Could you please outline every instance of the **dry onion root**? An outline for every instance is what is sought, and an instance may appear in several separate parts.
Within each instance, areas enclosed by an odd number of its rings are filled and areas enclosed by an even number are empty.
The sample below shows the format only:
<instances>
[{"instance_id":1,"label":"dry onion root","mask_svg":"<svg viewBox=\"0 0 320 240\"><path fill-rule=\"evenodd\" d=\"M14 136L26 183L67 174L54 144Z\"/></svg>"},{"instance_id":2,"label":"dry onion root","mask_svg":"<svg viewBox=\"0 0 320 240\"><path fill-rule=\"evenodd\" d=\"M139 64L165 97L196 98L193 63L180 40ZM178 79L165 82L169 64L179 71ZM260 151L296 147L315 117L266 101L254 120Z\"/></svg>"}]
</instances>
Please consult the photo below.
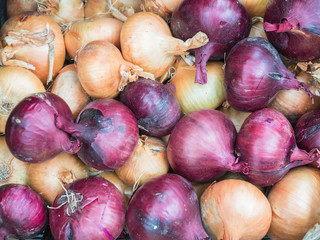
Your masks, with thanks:
<instances>
[{"instance_id":1,"label":"dry onion root","mask_svg":"<svg viewBox=\"0 0 320 240\"><path fill-rule=\"evenodd\" d=\"M152 12L158 15L167 20L172 13L176 8L183 0L142 0L141 8L145 11Z\"/></svg>"}]
</instances>

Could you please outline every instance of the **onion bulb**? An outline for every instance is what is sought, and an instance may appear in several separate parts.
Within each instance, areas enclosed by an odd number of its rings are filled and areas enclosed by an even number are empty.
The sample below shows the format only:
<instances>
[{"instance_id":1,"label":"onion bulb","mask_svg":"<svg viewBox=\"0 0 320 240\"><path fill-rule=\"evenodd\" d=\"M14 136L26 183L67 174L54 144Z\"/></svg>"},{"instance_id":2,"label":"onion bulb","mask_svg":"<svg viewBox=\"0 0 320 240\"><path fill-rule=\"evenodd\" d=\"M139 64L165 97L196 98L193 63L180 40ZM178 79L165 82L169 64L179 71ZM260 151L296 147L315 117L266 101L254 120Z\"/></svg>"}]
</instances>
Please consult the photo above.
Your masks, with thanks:
<instances>
[{"instance_id":1,"label":"onion bulb","mask_svg":"<svg viewBox=\"0 0 320 240\"><path fill-rule=\"evenodd\" d=\"M143 135L140 136L138 144L133 154L125 164L125 165L119 168L115 171L116 173L122 181L130 186L139 186L141 185L153 177L167 173L169 169L169 164L167 158L166 151L166 147L164 143L161 139L154 137L150 137Z\"/></svg>"},{"instance_id":2,"label":"onion bulb","mask_svg":"<svg viewBox=\"0 0 320 240\"><path fill-rule=\"evenodd\" d=\"M268 195L268 199L272 209L272 222L269 230L268 235L272 240L276 239L279 240L291 240L302 239L309 229L315 224L320 222L319 216L320 212L320 171L314 168L303 166L305 167L300 167L290 170L284 178L274 185Z\"/></svg>"},{"instance_id":3,"label":"onion bulb","mask_svg":"<svg viewBox=\"0 0 320 240\"><path fill-rule=\"evenodd\" d=\"M80 82L85 91L93 98L112 98L118 95L119 93L129 81L135 81L140 76L147 78L154 79L153 75L148 73L143 72L143 69L129 62L124 60L119 49L112 44L106 41L97 40L89 43L79 52L77 59L77 70Z\"/></svg>"},{"instance_id":4,"label":"onion bulb","mask_svg":"<svg viewBox=\"0 0 320 240\"><path fill-rule=\"evenodd\" d=\"M267 39L267 38L263 25L263 18L259 17L256 17L252 18L252 24L251 29L249 35L249 37L261 37Z\"/></svg>"},{"instance_id":5,"label":"onion bulb","mask_svg":"<svg viewBox=\"0 0 320 240\"><path fill-rule=\"evenodd\" d=\"M120 36L121 48L124 59L143 68L147 72L154 74L155 78L161 77L172 66L176 59L176 55L187 55L190 49L198 48L204 45L208 42L208 38L206 34L199 32L192 38L185 41L173 37L170 29L167 23L159 16L150 12L139 12L128 18L128 19L123 25Z\"/></svg>"},{"instance_id":6,"label":"onion bulb","mask_svg":"<svg viewBox=\"0 0 320 240\"><path fill-rule=\"evenodd\" d=\"M11 18L2 26L0 33L0 39L3 39L3 48L0 54L2 64L6 66L18 66L26 68L32 71L43 83L50 82L56 75L63 65L65 60L65 48L63 36L59 26L50 16L41 15L35 12L26 12Z\"/></svg>"},{"instance_id":7,"label":"onion bulb","mask_svg":"<svg viewBox=\"0 0 320 240\"><path fill-rule=\"evenodd\" d=\"M6 184L13 183L18 184L27 185L27 171L29 164L22 161L21 161L13 156L7 146L4 136L0 136L0 186Z\"/></svg>"},{"instance_id":8,"label":"onion bulb","mask_svg":"<svg viewBox=\"0 0 320 240\"><path fill-rule=\"evenodd\" d=\"M81 85L74 65L71 64L66 66L60 71L58 75L55 79L52 87L51 92L61 97L67 103L71 110L74 118L75 119L83 108L91 101L89 97Z\"/></svg>"},{"instance_id":9,"label":"onion bulb","mask_svg":"<svg viewBox=\"0 0 320 240\"><path fill-rule=\"evenodd\" d=\"M251 17L264 17L269 0L240 0L240 1L245 7L247 11Z\"/></svg>"},{"instance_id":10,"label":"onion bulb","mask_svg":"<svg viewBox=\"0 0 320 240\"><path fill-rule=\"evenodd\" d=\"M247 239L254 240L259 240L263 238L267 232L270 226L272 217L271 208L267 198L259 189L250 183L242 180L233 179L229 179L210 185L203 194L200 202L202 222L206 231L210 237L214 239L233 240Z\"/></svg>"},{"instance_id":11,"label":"onion bulb","mask_svg":"<svg viewBox=\"0 0 320 240\"><path fill-rule=\"evenodd\" d=\"M103 40L107 41L111 43L120 49L120 33L123 23L117 19L105 17L99 17L101 18L89 19L84 19L73 23L70 27L66 32L64 37L65 39L66 50L71 58L74 59L80 49L88 43L95 40Z\"/></svg>"},{"instance_id":12,"label":"onion bulb","mask_svg":"<svg viewBox=\"0 0 320 240\"><path fill-rule=\"evenodd\" d=\"M48 204L52 204L58 194L63 190L62 185L66 185L71 183L76 180L88 177L89 175L88 167L75 155L64 153L60 153L59 155L52 159L42 163L32 164L30 166L27 173L28 177L28 185L42 197Z\"/></svg>"},{"instance_id":13,"label":"onion bulb","mask_svg":"<svg viewBox=\"0 0 320 240\"><path fill-rule=\"evenodd\" d=\"M208 62L206 67L207 71L207 77L208 81L207 84L202 85L202 84L195 83L196 70L196 66L189 66L181 59L176 66L176 70L171 82L176 88L175 95L179 102L181 109L182 113L187 114L193 111L203 109L214 109L221 105L225 98L225 93L223 85L223 74L224 74L222 62Z\"/></svg>"},{"instance_id":14,"label":"onion bulb","mask_svg":"<svg viewBox=\"0 0 320 240\"><path fill-rule=\"evenodd\" d=\"M245 120L251 113L252 112L245 112L236 110L230 106L224 106L222 105L219 109L219 111L223 112L223 113L229 117L229 118L233 123L237 131L238 133L242 125Z\"/></svg>"},{"instance_id":15,"label":"onion bulb","mask_svg":"<svg viewBox=\"0 0 320 240\"><path fill-rule=\"evenodd\" d=\"M167 20L172 13L176 8L183 0L141 0L142 4L141 6L145 11L152 12L162 17Z\"/></svg>"},{"instance_id":16,"label":"onion bulb","mask_svg":"<svg viewBox=\"0 0 320 240\"><path fill-rule=\"evenodd\" d=\"M37 9L37 2L34 0L7 0L7 17L10 18L14 16L18 15L24 12L31 11L36 11Z\"/></svg>"},{"instance_id":17,"label":"onion bulb","mask_svg":"<svg viewBox=\"0 0 320 240\"><path fill-rule=\"evenodd\" d=\"M0 67L0 133L4 133L7 120L9 115L11 111L21 100L30 95L34 93L41 92L45 92L44 86L38 77L28 70L20 67Z\"/></svg>"}]
</instances>

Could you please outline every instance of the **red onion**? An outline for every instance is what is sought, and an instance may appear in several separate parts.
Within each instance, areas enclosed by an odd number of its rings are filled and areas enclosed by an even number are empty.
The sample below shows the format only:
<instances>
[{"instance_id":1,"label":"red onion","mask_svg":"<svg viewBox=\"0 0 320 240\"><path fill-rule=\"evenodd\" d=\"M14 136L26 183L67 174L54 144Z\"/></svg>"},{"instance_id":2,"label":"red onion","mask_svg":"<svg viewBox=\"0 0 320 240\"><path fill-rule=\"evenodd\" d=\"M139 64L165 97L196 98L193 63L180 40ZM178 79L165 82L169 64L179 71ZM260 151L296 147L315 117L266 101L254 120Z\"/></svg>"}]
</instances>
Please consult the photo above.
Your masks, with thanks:
<instances>
[{"instance_id":1,"label":"red onion","mask_svg":"<svg viewBox=\"0 0 320 240\"><path fill-rule=\"evenodd\" d=\"M62 117L58 116L56 124L61 129L67 132L81 141L82 147L77 154L80 159L89 166L104 171L116 169L124 165L132 154L138 142L139 136L138 124L132 112L123 104L117 100L104 98L90 102L79 114L75 123L68 121Z\"/></svg>"},{"instance_id":2,"label":"red onion","mask_svg":"<svg viewBox=\"0 0 320 240\"><path fill-rule=\"evenodd\" d=\"M65 132L58 129L55 124L55 116L63 116L67 122L73 123L73 116L71 110L62 98L52 93L37 93L25 98L13 109L8 119L5 130L5 136L8 147L12 154L17 158L23 161L31 163L43 162L56 156L63 151L73 154L80 150L81 144L76 140L71 142L69 135Z\"/></svg>"},{"instance_id":3,"label":"red onion","mask_svg":"<svg viewBox=\"0 0 320 240\"><path fill-rule=\"evenodd\" d=\"M197 196L192 186L187 180L180 176L175 174L164 174L151 179L140 187L133 195L129 203L126 216L126 223L131 240L148 240L152 239L163 240L173 239L176 240L195 239L199 240L210 239L203 228L201 221L200 214L199 204Z\"/></svg>"},{"instance_id":4,"label":"red onion","mask_svg":"<svg viewBox=\"0 0 320 240\"><path fill-rule=\"evenodd\" d=\"M164 136L169 134L180 118L180 105L174 94L175 86L169 83L165 85L156 81L141 78L136 81L128 84L121 93L120 100L133 111L140 127L143 132L151 136Z\"/></svg>"},{"instance_id":5,"label":"red onion","mask_svg":"<svg viewBox=\"0 0 320 240\"><path fill-rule=\"evenodd\" d=\"M192 182L208 182L217 179L223 175L228 171L247 173L247 169L244 163L237 164L237 160L234 154L234 146L236 138L236 130L231 120L224 114L221 111L205 109L192 112L184 116L178 123L173 130L168 141L167 152L169 164L175 172Z\"/></svg>"},{"instance_id":6,"label":"red onion","mask_svg":"<svg viewBox=\"0 0 320 240\"><path fill-rule=\"evenodd\" d=\"M320 13L319 15L320 4L320 0L292 0L280 1L272 0L274 1L269 1L264 18L265 21L264 26L268 39L282 55L297 61L311 61L320 58Z\"/></svg>"},{"instance_id":7,"label":"red onion","mask_svg":"<svg viewBox=\"0 0 320 240\"><path fill-rule=\"evenodd\" d=\"M244 177L252 183L256 185L264 186L268 186L273 184L280 180L291 168L312 163L314 161L318 159L318 154L302 150L297 147L293 129L286 117L276 110L265 108L252 113L244 122L238 134L236 146L236 152L238 153L240 162L244 162L248 164L249 169L249 173Z\"/></svg>"},{"instance_id":8,"label":"red onion","mask_svg":"<svg viewBox=\"0 0 320 240\"><path fill-rule=\"evenodd\" d=\"M47 212L43 202L39 195L35 193L32 189L24 185L14 184L8 184L0 186L0 239L6 239L9 237L23 239L31 238L35 236L41 232L45 228L47 221Z\"/></svg>"},{"instance_id":9,"label":"red onion","mask_svg":"<svg viewBox=\"0 0 320 240\"><path fill-rule=\"evenodd\" d=\"M99 240L112 240L117 238L123 230L125 219L125 204L122 196L120 192L113 184L101 177L91 177L79 180L78 180L67 186L66 189L57 196L49 212L49 219L51 231L55 240L73 239L76 240L90 239Z\"/></svg>"},{"instance_id":10,"label":"red onion","mask_svg":"<svg viewBox=\"0 0 320 240\"><path fill-rule=\"evenodd\" d=\"M209 38L209 42L202 47L195 49L195 65L197 68L195 83L205 84L207 81L207 75L206 64L209 59L216 60L220 60L224 59L226 53L240 40L248 36L251 28L251 23L250 18L244 6L237 1L233 0L184 0L173 13L171 21L171 28L175 37L185 40L193 36L200 31L205 33Z\"/></svg>"},{"instance_id":11,"label":"red onion","mask_svg":"<svg viewBox=\"0 0 320 240\"><path fill-rule=\"evenodd\" d=\"M297 90L304 88L308 95L313 97L305 83L300 82L294 78L294 74L289 71L282 62L278 53L274 47L265 39L257 37L252 37L242 40L233 47L228 56L226 62L224 80L224 85L227 95L227 99L230 105L237 110L241 111L252 112L265 107L272 101L278 91L285 89L292 89Z\"/></svg>"}]
</instances>

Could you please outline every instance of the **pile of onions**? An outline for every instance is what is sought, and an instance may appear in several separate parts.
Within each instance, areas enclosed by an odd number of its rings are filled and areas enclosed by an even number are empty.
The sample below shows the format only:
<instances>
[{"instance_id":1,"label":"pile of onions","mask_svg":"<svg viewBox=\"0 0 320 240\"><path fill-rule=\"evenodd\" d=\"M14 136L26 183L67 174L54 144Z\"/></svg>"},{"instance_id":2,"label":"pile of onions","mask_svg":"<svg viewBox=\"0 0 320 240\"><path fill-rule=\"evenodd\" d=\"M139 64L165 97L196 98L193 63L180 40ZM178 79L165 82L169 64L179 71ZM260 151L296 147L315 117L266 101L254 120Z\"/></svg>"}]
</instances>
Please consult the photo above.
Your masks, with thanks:
<instances>
[{"instance_id":1,"label":"pile of onions","mask_svg":"<svg viewBox=\"0 0 320 240\"><path fill-rule=\"evenodd\" d=\"M251 17L264 17L267 7L269 0L241 0L239 1L243 4L250 16Z\"/></svg>"},{"instance_id":2,"label":"pile of onions","mask_svg":"<svg viewBox=\"0 0 320 240\"><path fill-rule=\"evenodd\" d=\"M184 0L174 12L173 11L171 22L171 29L175 37L185 40L193 36L200 31L206 33L209 39L209 42L201 48L197 48L194 52L195 56L195 64L197 71L195 82L197 83L204 84L207 82L207 75L206 64L209 59L216 60L222 60L230 49L239 41L249 35L250 27L250 18L244 7L239 1L229 0Z\"/></svg>"},{"instance_id":3,"label":"pile of onions","mask_svg":"<svg viewBox=\"0 0 320 240\"><path fill-rule=\"evenodd\" d=\"M170 136L167 148L167 153L169 164L175 172L192 182L209 182L222 176L228 171L247 173L246 163L239 163L234 154L234 146L236 139L236 131L234 126L230 119L221 112L216 110L205 109L192 112L184 116L178 123L173 130Z\"/></svg>"},{"instance_id":4,"label":"pile of onions","mask_svg":"<svg viewBox=\"0 0 320 240\"><path fill-rule=\"evenodd\" d=\"M16 184L7 184L0 187L0 239L7 239L10 237L21 239L28 239L34 237L41 232L44 228L47 222L47 212L45 207L40 196L27 186Z\"/></svg>"},{"instance_id":5,"label":"pile of onions","mask_svg":"<svg viewBox=\"0 0 320 240\"><path fill-rule=\"evenodd\" d=\"M319 11L320 5L320 1L316 0L305 1L297 0L288 0L286 1L272 1L268 4L264 18L265 21L264 26L269 41L275 46L279 53L291 59L302 62L303 61L311 61L320 58L320 28L319 24L320 18Z\"/></svg>"},{"instance_id":6,"label":"pile of onions","mask_svg":"<svg viewBox=\"0 0 320 240\"><path fill-rule=\"evenodd\" d=\"M137 120L140 129L145 133L152 136L164 136L170 134L172 130L180 118L180 108L179 103L174 95L175 90L173 85L169 83L165 85L157 81L140 78L135 82L129 83L121 93L120 98L121 101L132 110Z\"/></svg>"},{"instance_id":7,"label":"pile of onions","mask_svg":"<svg viewBox=\"0 0 320 240\"><path fill-rule=\"evenodd\" d=\"M116 239L120 234L124 226L125 218L125 204L122 196L120 192L113 184L101 177L90 177L84 179L78 180L69 185L59 194L50 208L49 219L51 232L52 232L54 239L94 239L98 240L107 239Z\"/></svg>"},{"instance_id":8,"label":"pile of onions","mask_svg":"<svg viewBox=\"0 0 320 240\"><path fill-rule=\"evenodd\" d=\"M249 173L243 176L253 184L263 186L269 186L279 181L291 168L312 163L314 161L318 160L318 156L312 152L309 153L297 147L295 139L294 131L290 123L284 115L273 109L264 108L253 113L245 120L238 134L236 146L236 151L239 156L239 162L247 163L249 169Z\"/></svg>"},{"instance_id":9,"label":"pile of onions","mask_svg":"<svg viewBox=\"0 0 320 240\"><path fill-rule=\"evenodd\" d=\"M223 112L233 123L235 127L238 133L242 125L245 120L251 113L252 112L248 112L238 111L236 110L230 106L221 106L219 109L219 111Z\"/></svg>"},{"instance_id":10,"label":"pile of onions","mask_svg":"<svg viewBox=\"0 0 320 240\"><path fill-rule=\"evenodd\" d=\"M65 48L63 36L59 26L50 16L42 15L35 12L26 12L11 18L2 26L0 33L0 39L3 39L3 43L4 48L1 52L1 60L3 65L8 66L18 66L26 68L30 70L44 83L51 81L62 67L65 60Z\"/></svg>"},{"instance_id":11,"label":"pile of onions","mask_svg":"<svg viewBox=\"0 0 320 240\"><path fill-rule=\"evenodd\" d=\"M228 56L226 62L224 80L224 86L226 90L228 103L237 110L251 112L266 107L272 100L278 91L286 89L293 89L295 90L304 89L311 98L313 96L304 82L300 82L294 78L294 74L289 71L284 65L276 49L265 39L258 37L251 37L243 40L238 43L233 47Z\"/></svg>"},{"instance_id":12,"label":"pile of onions","mask_svg":"<svg viewBox=\"0 0 320 240\"><path fill-rule=\"evenodd\" d=\"M75 155L68 154L64 153L60 153L59 155L52 159L41 163L35 164L30 164L27 174L28 178L28 185L42 197L45 201L51 205L55 199L58 194L63 190L62 185L66 185L71 183L78 179L87 178L89 175L88 167Z\"/></svg>"},{"instance_id":13,"label":"pile of onions","mask_svg":"<svg viewBox=\"0 0 320 240\"><path fill-rule=\"evenodd\" d=\"M27 185L27 172L29 165L29 164L19 160L12 155L7 146L5 141L5 137L4 136L0 136L0 186L6 184L12 183L17 184Z\"/></svg>"},{"instance_id":14,"label":"pile of onions","mask_svg":"<svg viewBox=\"0 0 320 240\"><path fill-rule=\"evenodd\" d=\"M272 209L272 222L268 234L271 239L284 240L291 240L302 239L304 236L313 225L320 222L319 217L320 195L320 171L317 169L309 167L298 167L300 168L293 169L280 181L272 188L268 195L268 199Z\"/></svg>"},{"instance_id":15,"label":"pile of onions","mask_svg":"<svg viewBox=\"0 0 320 240\"><path fill-rule=\"evenodd\" d=\"M37 9L37 2L34 0L7 0L7 17L10 18L12 17L28 11L36 11Z\"/></svg>"},{"instance_id":16,"label":"pile of onions","mask_svg":"<svg viewBox=\"0 0 320 240\"><path fill-rule=\"evenodd\" d=\"M263 238L270 227L272 216L271 208L267 198L257 187L245 181L236 179L229 179L210 185L203 194L200 201L201 215L202 221L207 232L212 239L238 240L242 239L259 240Z\"/></svg>"},{"instance_id":17,"label":"pile of onions","mask_svg":"<svg viewBox=\"0 0 320 240\"><path fill-rule=\"evenodd\" d=\"M138 124L133 114L130 109L118 101L113 99L103 98L91 102L82 110L77 118L76 123L71 122L62 115L57 116L56 123L57 127L59 128L80 140L82 144L81 150L77 153L80 159L89 166L99 170L114 170L123 166L132 154L138 142L139 136Z\"/></svg>"},{"instance_id":18,"label":"pile of onions","mask_svg":"<svg viewBox=\"0 0 320 240\"><path fill-rule=\"evenodd\" d=\"M223 63L218 61L214 62L208 62L206 67L207 71L207 84L202 85L195 83L196 70L195 66L189 66L181 59L176 66L175 72L173 77L170 82L174 85L176 90L175 95L180 104L181 110L183 114L187 114L193 111L203 109L214 109L221 105L225 98L225 91L223 85Z\"/></svg>"},{"instance_id":19,"label":"pile of onions","mask_svg":"<svg viewBox=\"0 0 320 240\"><path fill-rule=\"evenodd\" d=\"M145 11L152 12L158 15L167 20L168 20L172 13L178 6L183 0L141 0L141 8Z\"/></svg>"},{"instance_id":20,"label":"pile of onions","mask_svg":"<svg viewBox=\"0 0 320 240\"><path fill-rule=\"evenodd\" d=\"M81 85L79 79L77 72L74 65L70 64L61 69L58 74L54 81L52 88L50 92L55 94L62 98L69 106L74 118L75 119L83 108L89 103L90 99L89 97Z\"/></svg>"},{"instance_id":21,"label":"pile of onions","mask_svg":"<svg viewBox=\"0 0 320 240\"><path fill-rule=\"evenodd\" d=\"M5 136L7 144L12 154L17 158L25 162L34 163L42 162L50 159L56 156L63 151L73 154L80 150L81 144L76 140L71 140L69 135L65 132L57 128L55 124L56 118L59 116L64 118L66 122L73 123L73 117L70 109L63 99L52 93L37 93L25 98L13 109L8 119L5 130Z\"/></svg>"},{"instance_id":22,"label":"pile of onions","mask_svg":"<svg viewBox=\"0 0 320 240\"><path fill-rule=\"evenodd\" d=\"M24 98L34 93L41 92L45 92L44 86L38 77L28 70L20 67L0 67L0 133L4 133L7 120L8 117L13 108Z\"/></svg>"},{"instance_id":23,"label":"pile of onions","mask_svg":"<svg viewBox=\"0 0 320 240\"><path fill-rule=\"evenodd\" d=\"M125 165L115 171L116 173L123 182L130 186L138 186L143 184L153 177L167 173L169 169L169 164L167 158L166 151L166 147L164 143L161 139L153 137L148 137L144 135L140 136L138 144L133 154L126 163Z\"/></svg>"},{"instance_id":24,"label":"pile of onions","mask_svg":"<svg viewBox=\"0 0 320 240\"><path fill-rule=\"evenodd\" d=\"M120 33L123 23L117 19L105 17L100 17L93 19L85 19L78 21L74 22L66 32L64 36L65 40L66 49L70 57L73 59L75 58L79 50L87 44L92 41L99 40L103 40L107 41L111 43L120 49Z\"/></svg>"},{"instance_id":25,"label":"pile of onions","mask_svg":"<svg viewBox=\"0 0 320 240\"><path fill-rule=\"evenodd\" d=\"M209 239L203 228L201 221L198 201L197 196L192 186L187 180L180 176L175 174L165 174L151 179L140 187L133 195L129 203L126 216L126 223L131 240L148 240L152 239L163 240L173 239L178 240L190 239L207 240Z\"/></svg>"},{"instance_id":26,"label":"pile of onions","mask_svg":"<svg viewBox=\"0 0 320 240\"><path fill-rule=\"evenodd\" d=\"M190 49L198 48L206 44L208 41L207 35L201 32L196 32L187 40L185 42L178 38L174 38L167 23L159 16L150 12L139 12L128 18L128 19L123 25L120 36L121 48L124 59L143 68L144 70L153 74L157 78L161 76L168 71L175 61L177 55L187 55Z\"/></svg>"},{"instance_id":27,"label":"pile of onions","mask_svg":"<svg viewBox=\"0 0 320 240\"><path fill-rule=\"evenodd\" d=\"M142 68L129 62L124 60L120 51L120 50L111 43L106 41L97 40L89 43L78 53L77 62L77 70L80 82L85 91L93 98L115 98L128 82L135 81L140 76L147 78L154 79L153 75L145 72Z\"/></svg>"}]
</instances>

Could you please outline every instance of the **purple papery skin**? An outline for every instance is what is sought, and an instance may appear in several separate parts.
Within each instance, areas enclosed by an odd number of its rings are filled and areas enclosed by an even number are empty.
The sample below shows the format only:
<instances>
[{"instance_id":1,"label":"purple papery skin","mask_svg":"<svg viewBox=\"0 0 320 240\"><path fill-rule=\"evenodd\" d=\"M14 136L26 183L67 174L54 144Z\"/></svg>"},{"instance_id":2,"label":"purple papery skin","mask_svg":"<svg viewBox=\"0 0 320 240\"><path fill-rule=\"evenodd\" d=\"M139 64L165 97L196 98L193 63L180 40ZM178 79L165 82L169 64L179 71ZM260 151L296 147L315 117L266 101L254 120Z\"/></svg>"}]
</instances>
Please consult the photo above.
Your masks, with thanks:
<instances>
[{"instance_id":1,"label":"purple papery skin","mask_svg":"<svg viewBox=\"0 0 320 240\"><path fill-rule=\"evenodd\" d=\"M196 194L191 184L184 178L176 174L165 174L151 179L140 187L133 195L129 203L126 216L126 223L130 236L132 240L149 240L153 239L162 240L201 240L210 239L204 230L201 222L199 204Z\"/></svg>"},{"instance_id":2,"label":"purple papery skin","mask_svg":"<svg viewBox=\"0 0 320 240\"><path fill-rule=\"evenodd\" d=\"M288 0L284 1L274 0L270 0L264 17L264 21L273 24L279 24L286 20L292 25L292 29L286 32L267 31L266 33L269 40L281 54L288 58L298 61L311 61L320 58L320 0Z\"/></svg>"}]
</instances>

